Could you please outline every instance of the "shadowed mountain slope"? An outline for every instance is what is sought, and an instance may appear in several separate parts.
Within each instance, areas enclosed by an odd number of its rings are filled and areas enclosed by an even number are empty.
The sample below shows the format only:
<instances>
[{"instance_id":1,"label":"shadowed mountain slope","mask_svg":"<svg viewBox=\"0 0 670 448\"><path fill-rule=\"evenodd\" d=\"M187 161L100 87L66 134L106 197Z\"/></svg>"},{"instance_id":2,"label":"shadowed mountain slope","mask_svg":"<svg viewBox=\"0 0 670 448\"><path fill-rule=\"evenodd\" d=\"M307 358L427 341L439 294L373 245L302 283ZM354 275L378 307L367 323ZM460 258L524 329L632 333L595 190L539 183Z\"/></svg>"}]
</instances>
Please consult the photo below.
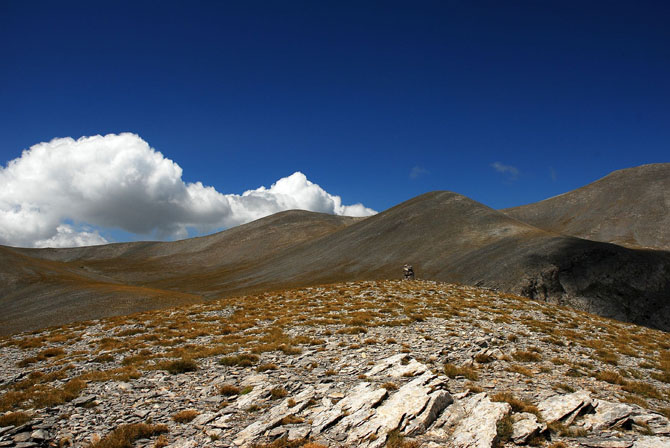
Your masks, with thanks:
<instances>
[{"instance_id":1,"label":"shadowed mountain slope","mask_svg":"<svg viewBox=\"0 0 670 448\"><path fill-rule=\"evenodd\" d=\"M616 171L597 181L576 190L540 202L502 210L510 216L546 230L591 240L613 243L626 246L670 250L670 163L647 165Z\"/></svg>"},{"instance_id":2,"label":"shadowed mountain slope","mask_svg":"<svg viewBox=\"0 0 670 448\"><path fill-rule=\"evenodd\" d=\"M670 330L670 252L628 249L616 245L579 239L541 230L455 193L431 192L410 200L377 215L361 220L303 212L289 212L276 215L208 237L171 243L131 243L93 248L34 250L4 250L36 261L35 271L48 270L38 284L25 272L15 273L24 287L14 288L10 300L3 296L0 305L16 301L4 322L24 322L33 328L62 322L57 318L33 322L27 311L46 301L56 304L53 315L67 311L70 320L81 319L78 303L99 307L100 316L127 313L143 308L147 291L165 291L166 297L183 293L190 300L245 294L273 289L357 280L399 278L404 262L413 264L419 278L491 287L522 294L533 298L566 304L606 316ZM128 287L121 313L116 299L101 299L97 292L85 288L101 282L115 291L123 284ZM118 307L111 312L110 301ZM12 273L14 261L7 264ZM87 286L79 289L77 281ZM75 292L77 300L69 300Z\"/></svg>"}]
</instances>

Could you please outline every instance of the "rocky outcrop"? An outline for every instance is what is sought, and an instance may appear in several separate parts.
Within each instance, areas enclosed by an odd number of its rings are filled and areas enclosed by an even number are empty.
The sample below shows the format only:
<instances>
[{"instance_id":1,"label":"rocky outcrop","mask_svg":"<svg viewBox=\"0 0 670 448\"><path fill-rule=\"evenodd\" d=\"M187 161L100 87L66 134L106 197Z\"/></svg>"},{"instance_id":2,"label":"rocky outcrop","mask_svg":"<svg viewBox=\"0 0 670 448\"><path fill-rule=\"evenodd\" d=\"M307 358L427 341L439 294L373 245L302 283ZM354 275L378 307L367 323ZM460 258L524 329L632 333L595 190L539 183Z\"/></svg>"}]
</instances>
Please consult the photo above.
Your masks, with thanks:
<instances>
[{"instance_id":1,"label":"rocky outcrop","mask_svg":"<svg viewBox=\"0 0 670 448\"><path fill-rule=\"evenodd\" d=\"M121 425L151 422L168 427L159 444L156 437L136 440L135 448L151 448L168 443L171 448L265 446L283 438L298 446L307 442L336 447L419 446L423 448L454 447L483 448L562 443L571 448L625 446L631 448L665 447L670 439L670 421L663 415L670 406L670 391L663 375L667 335L652 330L603 320L569 310L476 288L415 281L402 283L350 284L268 296L262 312L247 314L241 311L257 310L259 298L241 299L236 303L175 309L168 316L148 313L120 322L101 321L70 329L57 329L0 340L0 406L6 406L19 392L31 391L26 400L12 404L27 415L0 414L0 447L87 446L106 437ZM42 404L33 399L43 391L58 391L75 378L82 382L80 391L63 402ZM169 374L162 366L184 355L192 355L198 370ZM619 337L629 350L615 353ZM574 384L582 389L571 393L556 391L569 389ZM295 324L278 329L278 319ZM359 322L371 319L369 327Z\"/></svg>"}]
</instances>

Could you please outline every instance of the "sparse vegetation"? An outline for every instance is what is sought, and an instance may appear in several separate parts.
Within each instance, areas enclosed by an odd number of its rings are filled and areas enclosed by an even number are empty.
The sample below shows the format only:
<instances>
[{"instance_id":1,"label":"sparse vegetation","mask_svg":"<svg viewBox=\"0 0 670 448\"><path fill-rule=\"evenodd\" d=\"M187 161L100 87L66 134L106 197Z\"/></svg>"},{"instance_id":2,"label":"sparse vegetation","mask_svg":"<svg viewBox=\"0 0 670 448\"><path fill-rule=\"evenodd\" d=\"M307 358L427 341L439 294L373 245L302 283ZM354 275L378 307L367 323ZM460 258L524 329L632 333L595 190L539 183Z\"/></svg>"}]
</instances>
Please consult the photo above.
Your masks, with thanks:
<instances>
[{"instance_id":1,"label":"sparse vegetation","mask_svg":"<svg viewBox=\"0 0 670 448\"><path fill-rule=\"evenodd\" d=\"M172 418L175 422L180 423L186 423L191 421L200 414L199 413L199 412L195 410L183 410L173 415Z\"/></svg>"},{"instance_id":2,"label":"sparse vegetation","mask_svg":"<svg viewBox=\"0 0 670 448\"><path fill-rule=\"evenodd\" d=\"M268 364L263 364L258 366L256 370L259 372L263 372L273 370L277 370L278 368L278 366L276 364L272 363L266 363Z\"/></svg>"},{"instance_id":3,"label":"sparse vegetation","mask_svg":"<svg viewBox=\"0 0 670 448\"><path fill-rule=\"evenodd\" d=\"M286 397L288 393L285 388L281 387L276 387L270 390L271 399L278 399Z\"/></svg>"},{"instance_id":4,"label":"sparse vegetation","mask_svg":"<svg viewBox=\"0 0 670 448\"><path fill-rule=\"evenodd\" d=\"M134 441L143 438L148 438L168 432L167 425L155 425L142 423L122 425L117 427L114 431L103 438L97 443L92 444L90 448L132 448Z\"/></svg>"},{"instance_id":5,"label":"sparse vegetation","mask_svg":"<svg viewBox=\"0 0 670 448\"><path fill-rule=\"evenodd\" d=\"M509 392L501 392L495 394L491 396L491 400L495 402L504 402L509 403L511 407L513 412L517 413L524 412L535 414L539 419L541 416L537 407L531 403L517 398Z\"/></svg>"},{"instance_id":6,"label":"sparse vegetation","mask_svg":"<svg viewBox=\"0 0 670 448\"><path fill-rule=\"evenodd\" d=\"M498 441L501 443L504 443L510 440L513 432L513 422L510 415L505 415L502 419L497 422L496 427Z\"/></svg>"},{"instance_id":7,"label":"sparse vegetation","mask_svg":"<svg viewBox=\"0 0 670 448\"><path fill-rule=\"evenodd\" d=\"M218 392L220 395L227 396L233 396L238 395L241 393L240 388L233 385L227 384L222 385L218 386Z\"/></svg>"},{"instance_id":8,"label":"sparse vegetation","mask_svg":"<svg viewBox=\"0 0 670 448\"><path fill-rule=\"evenodd\" d=\"M24 412L11 412L0 416L0 427L15 426L20 426L30 421L33 417L29 414Z\"/></svg>"},{"instance_id":9,"label":"sparse vegetation","mask_svg":"<svg viewBox=\"0 0 670 448\"><path fill-rule=\"evenodd\" d=\"M479 375L474 367L458 367L452 364L448 363L443 366L443 373L447 376L451 378L455 378L461 376L465 378L473 381L478 379Z\"/></svg>"},{"instance_id":10,"label":"sparse vegetation","mask_svg":"<svg viewBox=\"0 0 670 448\"><path fill-rule=\"evenodd\" d=\"M516 360L522 362L537 362L541 361L541 357L538 353L531 351L516 351L512 353L512 357Z\"/></svg>"},{"instance_id":11,"label":"sparse vegetation","mask_svg":"<svg viewBox=\"0 0 670 448\"><path fill-rule=\"evenodd\" d=\"M178 374L213 365L227 381L241 381L246 376L266 372L272 385L248 409L261 415L294 392L294 384L284 383L288 367L303 375L325 375L336 384L354 378L388 390L390 395L410 379L400 377L392 382L376 375L366 376L368 369L379 361L381 354L405 352L404 365L414 358L452 379L454 391L487 392L492 400L508 402L514 411L538 414L537 408L511 385L523 382L565 394L584 387L597 392L598 399L611 397L668 415L670 411L670 357L664 333L616 323L543 303L530 302L514 296L451 285L434 285L435 295L427 296L426 285L379 282L277 292L179 308L169 312L147 312L138 317L123 316L103 320L91 331L84 324L76 330L49 330L0 340L0 346L27 352L14 358L33 372L0 387L0 412L12 411L0 417L0 426L22 414L21 409L40 414L45 406L54 406L79 396L89 383L100 381L128 382L143 375L165 376L159 369ZM506 355L494 360L490 355L463 355L463 350L452 350L445 365L431 341L452 347L485 336L491 348L498 348ZM233 406L253 389L232 384L221 384L211 388L209 410ZM193 404L197 409L175 413L171 418L184 426L205 409ZM305 423L306 413L284 417L283 425ZM574 430L553 426L553 434L574 434ZM401 438L396 446L413 446L415 442ZM154 446L167 446L166 436L156 439ZM87 351L81 336L94 341ZM310 356L287 358L307 350ZM171 378L179 384L191 376ZM499 427L501 441L506 431ZM297 404L289 397L289 407ZM588 325L594 332L584 333ZM519 397L505 390L515 390Z\"/></svg>"},{"instance_id":12,"label":"sparse vegetation","mask_svg":"<svg viewBox=\"0 0 670 448\"><path fill-rule=\"evenodd\" d=\"M385 446L388 448L417 448L421 445L417 442L408 440L399 431L395 430L390 432L387 437L386 444Z\"/></svg>"},{"instance_id":13,"label":"sparse vegetation","mask_svg":"<svg viewBox=\"0 0 670 448\"><path fill-rule=\"evenodd\" d=\"M181 359L179 360L171 361L161 364L161 369L167 371L172 374L179 374L183 373L196 371L198 368L197 364L191 359Z\"/></svg>"},{"instance_id":14,"label":"sparse vegetation","mask_svg":"<svg viewBox=\"0 0 670 448\"><path fill-rule=\"evenodd\" d=\"M259 356L252 354L244 353L239 355L223 357L219 360L219 364L226 366L232 366L249 367L255 365L259 360Z\"/></svg>"}]
</instances>

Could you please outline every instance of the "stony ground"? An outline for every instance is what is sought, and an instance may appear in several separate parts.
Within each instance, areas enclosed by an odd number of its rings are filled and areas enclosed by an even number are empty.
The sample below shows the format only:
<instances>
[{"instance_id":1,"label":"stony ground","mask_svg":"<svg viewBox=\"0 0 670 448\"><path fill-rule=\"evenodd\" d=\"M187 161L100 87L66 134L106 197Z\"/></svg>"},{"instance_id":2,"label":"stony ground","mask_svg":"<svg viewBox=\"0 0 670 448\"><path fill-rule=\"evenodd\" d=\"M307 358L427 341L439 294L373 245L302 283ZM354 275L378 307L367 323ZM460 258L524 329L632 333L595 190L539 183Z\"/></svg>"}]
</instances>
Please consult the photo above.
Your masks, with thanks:
<instances>
[{"instance_id":1,"label":"stony ground","mask_svg":"<svg viewBox=\"0 0 670 448\"><path fill-rule=\"evenodd\" d=\"M270 293L72 325L0 339L0 446L162 447L301 446L485 447L526 445L556 447L670 447L670 338L668 334L506 294L470 287L422 281L402 282L360 282Z\"/></svg>"}]
</instances>

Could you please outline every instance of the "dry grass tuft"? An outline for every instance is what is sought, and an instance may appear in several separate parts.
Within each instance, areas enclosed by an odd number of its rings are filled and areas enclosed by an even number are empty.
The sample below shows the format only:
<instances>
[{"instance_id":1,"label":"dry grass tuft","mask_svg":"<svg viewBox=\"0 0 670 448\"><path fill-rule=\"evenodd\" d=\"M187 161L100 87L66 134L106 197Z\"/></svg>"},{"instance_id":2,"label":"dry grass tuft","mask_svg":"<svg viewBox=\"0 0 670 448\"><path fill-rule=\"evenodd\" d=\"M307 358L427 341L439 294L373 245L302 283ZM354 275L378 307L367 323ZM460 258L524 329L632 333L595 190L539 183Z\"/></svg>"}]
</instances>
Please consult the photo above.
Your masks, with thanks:
<instances>
[{"instance_id":1,"label":"dry grass tuft","mask_svg":"<svg viewBox=\"0 0 670 448\"><path fill-rule=\"evenodd\" d=\"M650 384L646 382L640 381L631 381L622 386L622 389L626 391L634 394L643 396L648 398L652 398L661 399L662 397L661 393L655 387Z\"/></svg>"},{"instance_id":2,"label":"dry grass tuft","mask_svg":"<svg viewBox=\"0 0 670 448\"><path fill-rule=\"evenodd\" d=\"M284 417L280 422L281 425L286 425L303 423L304 419L300 417L298 417L294 415L291 415Z\"/></svg>"},{"instance_id":3,"label":"dry grass tuft","mask_svg":"<svg viewBox=\"0 0 670 448\"><path fill-rule=\"evenodd\" d=\"M197 364L191 359L179 359L181 360L170 361L160 364L160 369L165 370L172 374L177 374L196 371L198 368Z\"/></svg>"},{"instance_id":4,"label":"dry grass tuft","mask_svg":"<svg viewBox=\"0 0 670 448\"><path fill-rule=\"evenodd\" d=\"M530 413L536 415L537 417L541 417L540 413L537 407L531 403L517 398L512 394L508 392L502 392L491 396L491 400L495 402L507 402L511 407L513 412L517 413L524 412Z\"/></svg>"},{"instance_id":5,"label":"dry grass tuft","mask_svg":"<svg viewBox=\"0 0 670 448\"><path fill-rule=\"evenodd\" d=\"M532 377L534 373L533 372L533 371L525 367L517 365L512 365L507 367L506 366L506 370L523 375L528 377Z\"/></svg>"},{"instance_id":6,"label":"dry grass tuft","mask_svg":"<svg viewBox=\"0 0 670 448\"><path fill-rule=\"evenodd\" d=\"M420 446L420 442L406 440L405 436L401 434L396 430L390 432L387 437L386 444L385 446L388 448L417 448Z\"/></svg>"},{"instance_id":7,"label":"dry grass tuft","mask_svg":"<svg viewBox=\"0 0 670 448\"><path fill-rule=\"evenodd\" d=\"M259 356L252 354L244 353L239 355L223 357L219 360L219 364L226 366L233 366L248 367L252 366L258 362Z\"/></svg>"},{"instance_id":8,"label":"dry grass tuft","mask_svg":"<svg viewBox=\"0 0 670 448\"><path fill-rule=\"evenodd\" d=\"M288 393L285 388L281 387L276 387L278 388L274 388L270 391L271 397L271 399L278 399L286 397Z\"/></svg>"},{"instance_id":9,"label":"dry grass tuft","mask_svg":"<svg viewBox=\"0 0 670 448\"><path fill-rule=\"evenodd\" d=\"M607 382L612 384L623 385L627 382L619 373L612 371L601 371L603 372L598 372L595 376L596 379Z\"/></svg>"},{"instance_id":10,"label":"dry grass tuft","mask_svg":"<svg viewBox=\"0 0 670 448\"><path fill-rule=\"evenodd\" d=\"M132 424L122 425L118 427L111 433L106 436L97 443L92 444L90 448L132 448L134 441L144 438L148 438L168 432L167 425L153 425L142 423Z\"/></svg>"},{"instance_id":11,"label":"dry grass tuft","mask_svg":"<svg viewBox=\"0 0 670 448\"><path fill-rule=\"evenodd\" d=\"M227 384L223 384L225 385L220 385L218 388L218 392L220 395L227 396L232 396L239 395L241 392L240 388L233 385Z\"/></svg>"},{"instance_id":12,"label":"dry grass tuft","mask_svg":"<svg viewBox=\"0 0 670 448\"><path fill-rule=\"evenodd\" d=\"M512 357L516 360L522 362L537 362L541 361L542 357L537 353L530 351L516 351L512 353Z\"/></svg>"},{"instance_id":13,"label":"dry grass tuft","mask_svg":"<svg viewBox=\"0 0 670 448\"><path fill-rule=\"evenodd\" d=\"M24 412L11 412L4 415L0 416L0 427L15 426L15 427L20 426L30 421L32 417L31 415Z\"/></svg>"},{"instance_id":14,"label":"dry grass tuft","mask_svg":"<svg viewBox=\"0 0 670 448\"><path fill-rule=\"evenodd\" d=\"M157 439L154 445L154 448L164 448L170 445L169 441L166 436L162 434Z\"/></svg>"},{"instance_id":15,"label":"dry grass tuft","mask_svg":"<svg viewBox=\"0 0 670 448\"><path fill-rule=\"evenodd\" d=\"M444 364L443 371L445 375L451 378L455 378L461 376L465 378L473 381L477 380L479 376L475 367L466 367L468 366L459 367L449 363Z\"/></svg>"},{"instance_id":16,"label":"dry grass tuft","mask_svg":"<svg viewBox=\"0 0 670 448\"><path fill-rule=\"evenodd\" d=\"M273 370L277 370L278 368L278 366L276 364L272 363L266 363L268 364L263 364L259 366L258 366L256 370L259 372L263 372Z\"/></svg>"},{"instance_id":17,"label":"dry grass tuft","mask_svg":"<svg viewBox=\"0 0 670 448\"><path fill-rule=\"evenodd\" d=\"M172 418L175 422L180 423L186 423L191 421L200 414L199 413L199 412L195 410L183 410L173 415Z\"/></svg>"}]
</instances>

